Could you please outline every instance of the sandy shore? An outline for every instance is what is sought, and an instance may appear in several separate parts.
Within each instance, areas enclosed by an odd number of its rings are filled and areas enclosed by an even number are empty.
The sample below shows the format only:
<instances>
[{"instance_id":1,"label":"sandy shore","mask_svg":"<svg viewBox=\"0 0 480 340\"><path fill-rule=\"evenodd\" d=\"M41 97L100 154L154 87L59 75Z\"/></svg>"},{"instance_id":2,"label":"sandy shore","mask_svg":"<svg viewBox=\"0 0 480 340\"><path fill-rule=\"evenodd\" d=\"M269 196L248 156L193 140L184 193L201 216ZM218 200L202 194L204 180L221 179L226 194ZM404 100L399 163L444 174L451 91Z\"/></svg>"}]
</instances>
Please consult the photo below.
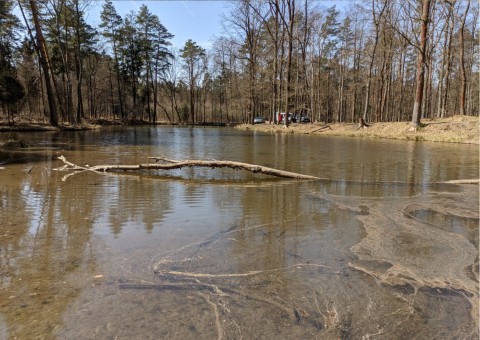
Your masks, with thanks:
<instances>
[{"instance_id":1,"label":"sandy shore","mask_svg":"<svg viewBox=\"0 0 480 340\"><path fill-rule=\"evenodd\" d=\"M296 133L316 135L355 137L396 139L407 140L428 141L473 144L480 144L480 121L479 117L465 116L457 116L447 118L427 119L422 120L422 126L415 131L410 123L406 122L382 123L371 123L368 128L358 128L358 123L336 123L326 125L322 123L309 123L305 124L293 123L287 128L281 125L274 125L266 123L253 125L245 124L237 126L238 129L267 132L286 133Z\"/></svg>"},{"instance_id":2,"label":"sandy shore","mask_svg":"<svg viewBox=\"0 0 480 340\"><path fill-rule=\"evenodd\" d=\"M293 123L287 128L282 125L273 125L268 123L255 125L247 124L236 125L236 129L259 131L269 133L296 133L316 135L375 138L409 140L473 144L480 145L480 117L464 116L457 115L449 118L426 119L422 120L422 126L415 131L409 122L379 123L370 123L368 128L358 128L358 123L335 123L331 124L317 123L309 123L305 124ZM23 123L12 125L4 124L0 123L0 131L49 131L68 130L80 130L97 129L104 125L111 125L109 124L97 124L93 123L80 126L63 126L56 128L45 124ZM170 125L166 122L161 124Z\"/></svg>"}]
</instances>

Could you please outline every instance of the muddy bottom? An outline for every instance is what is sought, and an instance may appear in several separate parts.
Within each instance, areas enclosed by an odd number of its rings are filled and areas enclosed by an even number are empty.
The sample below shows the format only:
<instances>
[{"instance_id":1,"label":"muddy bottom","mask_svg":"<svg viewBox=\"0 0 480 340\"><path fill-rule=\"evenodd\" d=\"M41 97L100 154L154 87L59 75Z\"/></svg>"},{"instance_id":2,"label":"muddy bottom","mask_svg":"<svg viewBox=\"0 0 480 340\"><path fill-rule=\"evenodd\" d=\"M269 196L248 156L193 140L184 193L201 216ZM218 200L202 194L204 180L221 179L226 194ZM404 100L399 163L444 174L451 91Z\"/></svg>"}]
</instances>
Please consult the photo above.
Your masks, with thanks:
<instances>
[{"instance_id":1,"label":"muddy bottom","mask_svg":"<svg viewBox=\"0 0 480 340\"><path fill-rule=\"evenodd\" d=\"M264 222L252 217L239 220L204 238L190 237L194 242L185 242L175 250L163 251L160 247L147 263L142 263L142 256L135 255L123 260L122 269L108 268L109 274L96 279L90 288L84 288L77 301L68 307L58 334L62 338L102 338L114 335L119 338L194 338L312 338L347 339L375 337L388 338L478 338L478 252L470 233L457 232L451 228L452 218L465 228L478 229L475 219L479 212L467 201L476 194L469 188L459 193L433 192L413 197L382 199L338 196L318 193L313 184L302 187L301 209L289 219ZM448 218L433 222L425 218L423 211L448 211Z\"/></svg>"}]
</instances>

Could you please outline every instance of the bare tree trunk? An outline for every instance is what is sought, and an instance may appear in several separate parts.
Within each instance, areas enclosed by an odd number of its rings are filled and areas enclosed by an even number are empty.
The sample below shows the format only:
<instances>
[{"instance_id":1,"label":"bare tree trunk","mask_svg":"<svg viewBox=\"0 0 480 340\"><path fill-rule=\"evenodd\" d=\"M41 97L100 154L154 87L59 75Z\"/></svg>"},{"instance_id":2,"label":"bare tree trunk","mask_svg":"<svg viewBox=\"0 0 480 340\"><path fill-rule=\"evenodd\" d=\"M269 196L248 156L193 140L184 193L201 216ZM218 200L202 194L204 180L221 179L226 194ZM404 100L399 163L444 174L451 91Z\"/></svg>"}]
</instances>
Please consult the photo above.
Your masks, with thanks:
<instances>
[{"instance_id":1,"label":"bare tree trunk","mask_svg":"<svg viewBox=\"0 0 480 340\"><path fill-rule=\"evenodd\" d=\"M54 81L51 76L51 71L50 66L48 60L49 60L47 46L42 32L38 13L38 9L35 0L29 0L29 4L34 22L36 34L36 45L39 50L40 62L43 70L49 108L49 112L50 124L53 126L58 126L58 118L57 111L52 85L52 81Z\"/></svg>"},{"instance_id":2,"label":"bare tree trunk","mask_svg":"<svg viewBox=\"0 0 480 340\"><path fill-rule=\"evenodd\" d=\"M474 115L478 116L480 111L478 105L479 104L478 99L478 92L474 90L474 89L478 83L478 78L477 76L475 82L470 82L470 83L467 89L467 94L468 98L467 102L466 113L468 115ZM472 26L469 32L477 32L478 17L479 13L478 9L473 10L472 22L471 20ZM477 58L469 57L469 69L470 75L474 68L478 63ZM476 52L478 44L471 44L469 53L471 56L475 55L475 50Z\"/></svg>"},{"instance_id":3,"label":"bare tree trunk","mask_svg":"<svg viewBox=\"0 0 480 340\"><path fill-rule=\"evenodd\" d=\"M64 0L52 3L52 7L55 17L55 25L56 31L55 38L57 43L57 47L60 53L63 68L62 77L64 95L60 96L54 79L53 81L58 103L58 110L59 108L62 121L72 123L74 119L73 114L72 84L69 69L68 35L67 8ZM61 12L64 11L63 19L64 33L63 42L61 39L61 31L60 20L62 17Z\"/></svg>"},{"instance_id":4,"label":"bare tree trunk","mask_svg":"<svg viewBox=\"0 0 480 340\"><path fill-rule=\"evenodd\" d=\"M367 116L370 105L371 85L373 69L373 66L375 58L376 50L378 45L379 33L379 21L383 14L387 5L388 1L384 1L382 8L377 18L375 11L375 0L372 0L372 11L373 19L375 27L375 33L374 44L371 58L369 68L369 72L367 80L366 96L365 101L364 111L362 116L363 120L367 120Z\"/></svg>"},{"instance_id":5,"label":"bare tree trunk","mask_svg":"<svg viewBox=\"0 0 480 340\"><path fill-rule=\"evenodd\" d=\"M424 86L426 54L426 50L428 27L429 16L431 0L423 0L422 7L421 32L420 39L420 43L417 60L417 71L416 86L415 99L413 111L412 116L412 123L415 128L419 126L422 114L422 110L423 94Z\"/></svg>"},{"instance_id":6,"label":"bare tree trunk","mask_svg":"<svg viewBox=\"0 0 480 340\"><path fill-rule=\"evenodd\" d=\"M191 122L194 126L195 122L195 80L193 72L193 66L190 71L190 108Z\"/></svg>"},{"instance_id":7,"label":"bare tree trunk","mask_svg":"<svg viewBox=\"0 0 480 340\"><path fill-rule=\"evenodd\" d=\"M427 78L427 82L425 88L425 95L426 97L423 114L423 117L430 118L432 117L432 103L433 71L433 62L431 56L428 57Z\"/></svg>"},{"instance_id":8,"label":"bare tree trunk","mask_svg":"<svg viewBox=\"0 0 480 340\"><path fill-rule=\"evenodd\" d=\"M82 93L83 71L83 58L81 54L81 50L80 21L80 17L81 13L80 13L78 5L79 0L75 0L76 22L75 31L76 35L76 52L75 65L77 81L77 98L76 121L78 125L81 121L84 116L83 97Z\"/></svg>"},{"instance_id":9,"label":"bare tree trunk","mask_svg":"<svg viewBox=\"0 0 480 340\"><path fill-rule=\"evenodd\" d=\"M407 43L405 42L402 47L402 52L400 56L400 76L401 82L400 87L401 85L398 110L400 111L398 117L399 121L403 120L404 112L404 105L403 105L406 89L406 85L404 85L404 81L406 72L406 60L407 54L406 49Z\"/></svg>"},{"instance_id":10,"label":"bare tree trunk","mask_svg":"<svg viewBox=\"0 0 480 340\"><path fill-rule=\"evenodd\" d=\"M464 31L467 14L470 6L470 0L467 0L467 4L461 21L460 34L460 58L461 80L460 103L460 115L465 115L465 108L466 88L467 84L465 67L464 52Z\"/></svg>"},{"instance_id":11,"label":"bare tree trunk","mask_svg":"<svg viewBox=\"0 0 480 340\"><path fill-rule=\"evenodd\" d=\"M287 66L286 85L285 92L286 90L285 99L285 119L284 123L287 128L289 124L289 120L288 118L289 114L290 100L291 84L292 66L293 44L293 34L295 10L295 0L287 0L287 4L289 17L288 28L288 45Z\"/></svg>"},{"instance_id":12,"label":"bare tree trunk","mask_svg":"<svg viewBox=\"0 0 480 340\"><path fill-rule=\"evenodd\" d=\"M337 115L337 122L342 122L343 120L343 112L344 90L344 83L345 73L344 66L346 61L345 60L345 49L346 48L342 47L342 51L340 57L339 72L339 76L340 80L338 86L338 92L339 98L338 96Z\"/></svg>"},{"instance_id":13,"label":"bare tree trunk","mask_svg":"<svg viewBox=\"0 0 480 340\"><path fill-rule=\"evenodd\" d=\"M454 26L453 19L452 17L452 22L450 27L449 40L448 44L446 60L447 64L446 66L445 85L445 89L442 100L441 109L440 113L442 118L446 115L448 99L448 95L450 91L450 75L452 63L451 53L452 49L453 35L453 30Z\"/></svg>"},{"instance_id":14,"label":"bare tree trunk","mask_svg":"<svg viewBox=\"0 0 480 340\"><path fill-rule=\"evenodd\" d=\"M383 109L383 105L385 82L385 77L388 59L385 48L387 48L384 46L382 65L380 72L379 83L379 87L377 96L378 100L377 104L376 105L376 121L378 122L382 121ZM385 41L385 36L384 39Z\"/></svg>"},{"instance_id":15,"label":"bare tree trunk","mask_svg":"<svg viewBox=\"0 0 480 340\"><path fill-rule=\"evenodd\" d=\"M153 122L157 122L157 112L158 92L158 56L155 61L155 71L154 76L152 80L153 84ZM157 51L157 56L158 54L158 49Z\"/></svg>"},{"instance_id":16,"label":"bare tree trunk","mask_svg":"<svg viewBox=\"0 0 480 340\"><path fill-rule=\"evenodd\" d=\"M449 39L451 39L451 31L450 27L453 27L453 22L451 21L452 15L453 5L447 2L445 3L449 5L449 8L446 19L445 28L444 27L445 33L443 43L442 56L442 60L440 66L440 73L438 83L438 89L437 108L436 117L443 117L444 112L442 112L443 94L444 82L446 70L446 64L448 60L450 51L446 49L449 45Z\"/></svg>"},{"instance_id":17,"label":"bare tree trunk","mask_svg":"<svg viewBox=\"0 0 480 340\"><path fill-rule=\"evenodd\" d=\"M152 77L151 64L150 58L146 55L146 81L145 85L146 87L146 91L147 111L148 121L151 122L153 121L150 99L151 95L150 93L152 87L150 82ZM141 109L144 110L144 108ZM143 116L143 111L142 114Z\"/></svg>"},{"instance_id":18,"label":"bare tree trunk","mask_svg":"<svg viewBox=\"0 0 480 340\"><path fill-rule=\"evenodd\" d=\"M310 44L310 28L308 27L309 23L309 18L308 14L309 10L308 5L308 1L306 0L304 2L304 32L302 46L302 69L304 84L303 94L304 102L306 102L305 106L310 112L306 111L306 115L312 118L311 116L313 112L312 109L312 98L310 95L310 88L313 84L310 84L307 69L307 49ZM301 111L299 119L304 115L303 110Z\"/></svg>"},{"instance_id":19,"label":"bare tree trunk","mask_svg":"<svg viewBox=\"0 0 480 340\"><path fill-rule=\"evenodd\" d=\"M389 99L390 89L392 76L391 71L391 64L389 61L388 66L388 70L387 70L384 82L386 85L382 95L381 105L380 112L380 120L381 122L386 121L390 121L389 116L388 118L386 110Z\"/></svg>"},{"instance_id":20,"label":"bare tree trunk","mask_svg":"<svg viewBox=\"0 0 480 340\"><path fill-rule=\"evenodd\" d=\"M117 48L116 43L116 39L114 36L113 41L113 48L116 71L117 84L118 102L119 100L120 113L122 120L126 118L126 116L124 108L124 103L122 95L121 87L120 70L120 64L119 64Z\"/></svg>"},{"instance_id":21,"label":"bare tree trunk","mask_svg":"<svg viewBox=\"0 0 480 340\"><path fill-rule=\"evenodd\" d=\"M279 34L279 13L278 0L274 0L276 1L275 12L275 23L274 46L274 52L273 87L273 110L271 122L277 123L277 112L279 112L278 97L278 56Z\"/></svg>"},{"instance_id":22,"label":"bare tree trunk","mask_svg":"<svg viewBox=\"0 0 480 340\"><path fill-rule=\"evenodd\" d=\"M109 79L110 92L111 108L111 114L113 118L114 119L115 119L114 100L114 94L112 76L112 72L110 63L108 63Z\"/></svg>"}]
</instances>

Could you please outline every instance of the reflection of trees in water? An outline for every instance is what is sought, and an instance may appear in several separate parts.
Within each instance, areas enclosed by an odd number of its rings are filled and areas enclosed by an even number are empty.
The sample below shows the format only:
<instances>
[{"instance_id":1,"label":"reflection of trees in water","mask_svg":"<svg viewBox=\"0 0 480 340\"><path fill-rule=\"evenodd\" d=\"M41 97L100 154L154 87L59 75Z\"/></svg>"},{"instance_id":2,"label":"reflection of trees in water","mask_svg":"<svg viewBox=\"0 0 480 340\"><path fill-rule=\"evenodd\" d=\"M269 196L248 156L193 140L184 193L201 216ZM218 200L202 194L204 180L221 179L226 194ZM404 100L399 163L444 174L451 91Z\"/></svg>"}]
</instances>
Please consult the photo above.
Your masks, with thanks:
<instances>
[{"instance_id":1,"label":"reflection of trees in water","mask_svg":"<svg viewBox=\"0 0 480 340\"><path fill-rule=\"evenodd\" d=\"M451 213L447 210L442 212L436 210L431 207L424 207L420 205L411 204L405 208L405 214L406 216L427 224L436 228L461 235L468 240L478 249L479 245L479 237L478 233L479 221L478 217L470 216L463 216Z\"/></svg>"},{"instance_id":2,"label":"reflection of trees in water","mask_svg":"<svg viewBox=\"0 0 480 340\"><path fill-rule=\"evenodd\" d=\"M102 222L106 218L112 218L110 225L119 232L124 225L138 220L149 231L162 220L171 207L170 197L171 183L154 183L136 178L119 181L115 177L91 176L91 174L76 176L75 180L64 182L59 181L62 174L44 170L56 167L51 154L47 156L48 163L38 164L29 175L25 175L21 163L17 166L9 164L8 170L2 170L2 183L0 193L0 253L1 269L0 312L5 315L6 326L10 336L26 339L54 333L58 326L62 324L62 317L67 308L78 296L83 280L90 280L95 274L96 265L92 246L92 226ZM76 152L76 158L89 158L81 152ZM97 185L104 180L108 185Z\"/></svg>"},{"instance_id":3,"label":"reflection of trees in water","mask_svg":"<svg viewBox=\"0 0 480 340\"><path fill-rule=\"evenodd\" d=\"M121 234L122 228L131 223L143 224L148 231L152 230L156 224L160 223L171 210L172 200L172 196L171 191L174 184L149 180L143 180L140 178L131 178L127 180L118 180L114 178L109 178L113 182L111 186L104 186L110 188L108 192L93 194L98 196L99 205L103 207L102 212L107 215L108 220L114 234ZM136 185L132 185L132 180L136 181Z\"/></svg>"},{"instance_id":4,"label":"reflection of trees in water","mask_svg":"<svg viewBox=\"0 0 480 340\"><path fill-rule=\"evenodd\" d=\"M1 234L9 236L0 238L0 253L2 264L2 288L0 292L0 310L4 315L11 338L27 339L55 333L56 327L62 323L62 316L67 307L78 294L78 289L73 286L70 280L71 275L80 272L94 272L94 259L89 257L88 246L89 245L91 222L83 217L93 208L81 196L82 190L72 194L70 188L58 186L57 176L41 171L35 171L30 178L20 174L11 175L8 182L2 183L1 198L2 206L0 217L2 224L0 228ZM79 194L72 208L71 195Z\"/></svg>"}]
</instances>

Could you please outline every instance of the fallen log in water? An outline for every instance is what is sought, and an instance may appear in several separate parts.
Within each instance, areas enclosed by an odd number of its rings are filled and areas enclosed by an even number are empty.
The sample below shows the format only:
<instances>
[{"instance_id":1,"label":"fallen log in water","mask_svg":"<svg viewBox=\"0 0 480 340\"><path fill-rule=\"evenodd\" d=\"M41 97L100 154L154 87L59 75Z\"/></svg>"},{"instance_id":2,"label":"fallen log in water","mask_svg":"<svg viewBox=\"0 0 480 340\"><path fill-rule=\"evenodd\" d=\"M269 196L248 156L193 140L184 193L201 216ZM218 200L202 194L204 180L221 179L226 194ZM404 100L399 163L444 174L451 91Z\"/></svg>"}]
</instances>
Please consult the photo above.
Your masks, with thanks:
<instances>
[{"instance_id":1,"label":"fallen log in water","mask_svg":"<svg viewBox=\"0 0 480 340\"><path fill-rule=\"evenodd\" d=\"M61 171L72 170L76 171L66 176L67 177L76 173L85 171L102 172L125 171L152 170L171 170L186 167L230 168L279 177L310 180L327 179L308 175L285 171L259 165L233 161L207 160L175 160L164 157L149 157L147 158L156 162L161 161L165 163L154 163L123 165L108 165L82 166L69 162L63 155L57 158L65 164L62 168L54 169ZM461 179L459 180L454 180L439 182L437 183L452 184L480 184L480 179ZM396 184L404 183L405 184L412 184L409 182L397 182ZM393 181L389 183L395 184Z\"/></svg>"},{"instance_id":2,"label":"fallen log in water","mask_svg":"<svg viewBox=\"0 0 480 340\"><path fill-rule=\"evenodd\" d=\"M233 161L203 160L174 160L163 157L148 157L156 162L161 161L165 163L151 163L127 165L110 165L80 166L66 160L65 156L57 157L66 165L58 170L91 171L97 172L120 171L153 170L171 170L186 167L229 168L250 171L250 172L286 178L316 180L321 178L318 177L291 172L280 170L259 165Z\"/></svg>"},{"instance_id":3,"label":"fallen log in water","mask_svg":"<svg viewBox=\"0 0 480 340\"><path fill-rule=\"evenodd\" d=\"M443 183L452 184L480 184L480 179L460 179L458 180L451 180L443 182Z\"/></svg>"}]
</instances>

